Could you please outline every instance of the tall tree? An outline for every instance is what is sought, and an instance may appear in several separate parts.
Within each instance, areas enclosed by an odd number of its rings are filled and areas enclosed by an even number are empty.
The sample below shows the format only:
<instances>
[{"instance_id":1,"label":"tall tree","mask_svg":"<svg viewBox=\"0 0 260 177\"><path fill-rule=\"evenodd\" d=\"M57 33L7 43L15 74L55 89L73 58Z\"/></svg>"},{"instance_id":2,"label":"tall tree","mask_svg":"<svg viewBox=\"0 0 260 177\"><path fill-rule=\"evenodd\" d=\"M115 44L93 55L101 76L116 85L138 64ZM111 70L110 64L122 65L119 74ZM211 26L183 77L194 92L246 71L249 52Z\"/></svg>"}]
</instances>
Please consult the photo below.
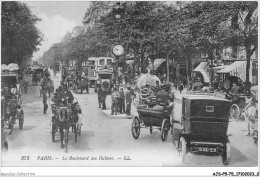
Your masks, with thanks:
<instances>
[{"instance_id":1,"label":"tall tree","mask_svg":"<svg viewBox=\"0 0 260 177\"><path fill-rule=\"evenodd\" d=\"M40 19L31 13L31 11L25 3L18 2L14 1L2 1L1 12L2 10L1 17L1 35L2 37L1 42L2 62L7 64L13 62L17 63L21 63L29 57L32 57L33 52L38 51L37 47L42 40L42 36L39 30L35 25Z\"/></svg>"}]
</instances>

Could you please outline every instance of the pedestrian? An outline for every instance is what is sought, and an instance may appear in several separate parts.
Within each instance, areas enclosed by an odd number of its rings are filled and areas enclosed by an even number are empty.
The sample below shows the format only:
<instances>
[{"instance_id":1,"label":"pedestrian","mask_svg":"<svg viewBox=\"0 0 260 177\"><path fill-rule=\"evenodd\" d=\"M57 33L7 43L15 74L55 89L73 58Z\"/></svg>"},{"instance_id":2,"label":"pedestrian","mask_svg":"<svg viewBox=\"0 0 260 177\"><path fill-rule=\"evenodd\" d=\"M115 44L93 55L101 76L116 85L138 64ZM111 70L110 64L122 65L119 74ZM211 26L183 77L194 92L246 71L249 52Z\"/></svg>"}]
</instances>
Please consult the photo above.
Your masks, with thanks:
<instances>
[{"instance_id":1,"label":"pedestrian","mask_svg":"<svg viewBox=\"0 0 260 177\"><path fill-rule=\"evenodd\" d=\"M120 112L121 114L125 113L125 95L123 89L124 88L121 88L119 93L120 95L120 104L119 102L120 106L119 104L120 110Z\"/></svg>"},{"instance_id":2,"label":"pedestrian","mask_svg":"<svg viewBox=\"0 0 260 177\"><path fill-rule=\"evenodd\" d=\"M46 114L48 108L47 99L47 91L46 90L42 90L43 100L43 106L44 106L43 110L43 114Z\"/></svg>"},{"instance_id":3,"label":"pedestrian","mask_svg":"<svg viewBox=\"0 0 260 177\"><path fill-rule=\"evenodd\" d=\"M116 87L115 86L114 91L112 94L111 99L112 102L111 107L111 115L114 115L115 112L115 115L117 115L117 111L118 107L119 99L120 96L118 91Z\"/></svg>"},{"instance_id":4,"label":"pedestrian","mask_svg":"<svg viewBox=\"0 0 260 177\"><path fill-rule=\"evenodd\" d=\"M28 81L24 80L23 83L24 90L25 94L27 94L28 86Z\"/></svg>"},{"instance_id":5,"label":"pedestrian","mask_svg":"<svg viewBox=\"0 0 260 177\"><path fill-rule=\"evenodd\" d=\"M233 83L233 85L231 89L231 93L236 94L238 94L240 90L240 87L236 84L238 83Z\"/></svg>"},{"instance_id":6,"label":"pedestrian","mask_svg":"<svg viewBox=\"0 0 260 177\"><path fill-rule=\"evenodd\" d=\"M197 78L196 82L194 83L192 87L192 91L202 91L203 84L201 83L200 78Z\"/></svg>"},{"instance_id":7,"label":"pedestrian","mask_svg":"<svg viewBox=\"0 0 260 177\"><path fill-rule=\"evenodd\" d=\"M216 86L222 90L224 89L224 83L222 79L220 79L218 83L218 86Z\"/></svg>"},{"instance_id":8,"label":"pedestrian","mask_svg":"<svg viewBox=\"0 0 260 177\"><path fill-rule=\"evenodd\" d=\"M156 93L160 91L162 89L160 85L159 86L159 81L157 79L156 83L156 86L154 88L154 92Z\"/></svg>"},{"instance_id":9,"label":"pedestrian","mask_svg":"<svg viewBox=\"0 0 260 177\"><path fill-rule=\"evenodd\" d=\"M131 101L132 101L131 97L131 93L130 92L131 88L129 87L128 86L126 93L125 94L126 108L126 114L127 116L131 115Z\"/></svg>"},{"instance_id":10,"label":"pedestrian","mask_svg":"<svg viewBox=\"0 0 260 177\"><path fill-rule=\"evenodd\" d=\"M102 91L100 85L98 85L97 88L98 102L98 108L101 108L101 95Z\"/></svg>"},{"instance_id":11,"label":"pedestrian","mask_svg":"<svg viewBox=\"0 0 260 177\"><path fill-rule=\"evenodd\" d=\"M179 90L181 95L184 88L183 82L181 81L179 85Z\"/></svg>"},{"instance_id":12,"label":"pedestrian","mask_svg":"<svg viewBox=\"0 0 260 177\"><path fill-rule=\"evenodd\" d=\"M100 100L101 98L100 102L101 100L102 110L106 110L106 99L107 93L106 89L103 88L101 92L101 96Z\"/></svg>"}]
</instances>

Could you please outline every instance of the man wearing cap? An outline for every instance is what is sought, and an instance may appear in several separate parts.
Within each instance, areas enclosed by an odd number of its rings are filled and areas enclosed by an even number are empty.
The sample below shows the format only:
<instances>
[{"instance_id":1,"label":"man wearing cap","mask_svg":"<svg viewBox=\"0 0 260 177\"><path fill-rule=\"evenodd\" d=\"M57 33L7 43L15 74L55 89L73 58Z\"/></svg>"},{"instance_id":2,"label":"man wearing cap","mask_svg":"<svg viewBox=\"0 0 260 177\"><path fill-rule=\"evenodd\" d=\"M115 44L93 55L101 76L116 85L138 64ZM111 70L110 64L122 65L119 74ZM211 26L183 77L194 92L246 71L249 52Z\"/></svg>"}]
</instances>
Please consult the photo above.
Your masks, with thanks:
<instances>
[{"instance_id":1,"label":"man wearing cap","mask_svg":"<svg viewBox=\"0 0 260 177\"><path fill-rule=\"evenodd\" d=\"M111 98L112 102L111 109L111 114L112 116L115 112L115 115L117 115L117 112L119 100L120 95L116 87L115 86L114 91L112 94Z\"/></svg>"},{"instance_id":2,"label":"man wearing cap","mask_svg":"<svg viewBox=\"0 0 260 177\"><path fill-rule=\"evenodd\" d=\"M202 91L203 84L201 83L200 78L197 78L196 82L194 83L192 87L192 91Z\"/></svg>"},{"instance_id":3,"label":"man wearing cap","mask_svg":"<svg viewBox=\"0 0 260 177\"><path fill-rule=\"evenodd\" d=\"M158 104L154 107L153 108L157 110L163 110L163 106L173 106L174 99L174 95L172 94L171 93L171 86L170 84L166 84L161 91L157 92L156 97L157 102Z\"/></svg>"},{"instance_id":4,"label":"man wearing cap","mask_svg":"<svg viewBox=\"0 0 260 177\"><path fill-rule=\"evenodd\" d=\"M60 93L60 98L65 99L65 100L68 99L68 103L72 103L74 99L74 97L70 90L69 90L67 85L65 84L64 83L63 89Z\"/></svg>"},{"instance_id":5,"label":"man wearing cap","mask_svg":"<svg viewBox=\"0 0 260 177\"><path fill-rule=\"evenodd\" d=\"M159 81L156 81L156 86L154 88L155 93L156 93L162 90L161 86L159 85Z\"/></svg>"},{"instance_id":6,"label":"man wearing cap","mask_svg":"<svg viewBox=\"0 0 260 177\"><path fill-rule=\"evenodd\" d=\"M127 116L131 115L131 101L132 101L131 97L131 93L130 92L131 88L129 87L128 86L126 93L125 93L126 107L126 115L129 115Z\"/></svg>"},{"instance_id":7,"label":"man wearing cap","mask_svg":"<svg viewBox=\"0 0 260 177\"><path fill-rule=\"evenodd\" d=\"M231 93L238 94L240 89L240 87L235 83L233 83L233 85L231 89Z\"/></svg>"},{"instance_id":8,"label":"man wearing cap","mask_svg":"<svg viewBox=\"0 0 260 177\"><path fill-rule=\"evenodd\" d=\"M125 95L123 89L124 88L120 88L119 95L120 93L120 98L119 102L120 112L121 114L125 113Z\"/></svg>"}]
</instances>

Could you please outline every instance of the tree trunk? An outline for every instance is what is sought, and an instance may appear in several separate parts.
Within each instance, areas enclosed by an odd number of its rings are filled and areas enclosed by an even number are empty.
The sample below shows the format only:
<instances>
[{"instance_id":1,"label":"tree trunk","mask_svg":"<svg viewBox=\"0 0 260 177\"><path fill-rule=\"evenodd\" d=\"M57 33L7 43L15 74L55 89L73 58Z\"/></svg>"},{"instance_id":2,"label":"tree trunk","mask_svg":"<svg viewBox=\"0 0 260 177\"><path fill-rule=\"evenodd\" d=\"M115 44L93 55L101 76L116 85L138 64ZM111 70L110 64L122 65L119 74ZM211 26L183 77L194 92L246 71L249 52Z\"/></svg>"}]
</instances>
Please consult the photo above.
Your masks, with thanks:
<instances>
[{"instance_id":1,"label":"tree trunk","mask_svg":"<svg viewBox=\"0 0 260 177\"><path fill-rule=\"evenodd\" d=\"M189 70L188 57L186 54L185 56L186 70L187 82L188 88L190 88L190 84L189 86L190 83L189 78Z\"/></svg>"},{"instance_id":2,"label":"tree trunk","mask_svg":"<svg viewBox=\"0 0 260 177\"><path fill-rule=\"evenodd\" d=\"M210 82L212 86L213 84L214 76L213 69L213 65L214 55L212 50L211 49L208 53L210 62Z\"/></svg>"},{"instance_id":3,"label":"tree trunk","mask_svg":"<svg viewBox=\"0 0 260 177\"><path fill-rule=\"evenodd\" d=\"M169 58L170 52L169 52L166 57L167 67L167 83L169 83L169 77L170 75L169 72L170 74L169 69Z\"/></svg>"}]
</instances>

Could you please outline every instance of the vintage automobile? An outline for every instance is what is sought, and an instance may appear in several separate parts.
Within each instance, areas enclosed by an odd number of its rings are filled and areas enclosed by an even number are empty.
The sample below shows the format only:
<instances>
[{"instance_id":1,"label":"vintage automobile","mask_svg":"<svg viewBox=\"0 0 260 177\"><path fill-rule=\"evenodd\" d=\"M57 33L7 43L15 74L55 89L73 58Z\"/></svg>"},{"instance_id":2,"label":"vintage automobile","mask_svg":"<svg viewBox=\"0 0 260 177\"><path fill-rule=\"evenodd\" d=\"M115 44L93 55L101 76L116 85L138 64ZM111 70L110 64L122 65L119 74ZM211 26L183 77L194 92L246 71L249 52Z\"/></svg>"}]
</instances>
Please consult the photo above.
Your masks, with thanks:
<instances>
[{"instance_id":1,"label":"vintage automobile","mask_svg":"<svg viewBox=\"0 0 260 177\"><path fill-rule=\"evenodd\" d=\"M227 133L228 125L229 121L230 101L226 99L220 98L215 96L205 95L188 95L183 97L182 104L182 117L179 119L175 117L173 123L174 135L173 133L174 144L176 145L181 157L183 163L186 161L186 155L188 152L192 153L199 154L222 155L222 160L224 165L228 165L230 161L230 144Z\"/></svg>"}]
</instances>

